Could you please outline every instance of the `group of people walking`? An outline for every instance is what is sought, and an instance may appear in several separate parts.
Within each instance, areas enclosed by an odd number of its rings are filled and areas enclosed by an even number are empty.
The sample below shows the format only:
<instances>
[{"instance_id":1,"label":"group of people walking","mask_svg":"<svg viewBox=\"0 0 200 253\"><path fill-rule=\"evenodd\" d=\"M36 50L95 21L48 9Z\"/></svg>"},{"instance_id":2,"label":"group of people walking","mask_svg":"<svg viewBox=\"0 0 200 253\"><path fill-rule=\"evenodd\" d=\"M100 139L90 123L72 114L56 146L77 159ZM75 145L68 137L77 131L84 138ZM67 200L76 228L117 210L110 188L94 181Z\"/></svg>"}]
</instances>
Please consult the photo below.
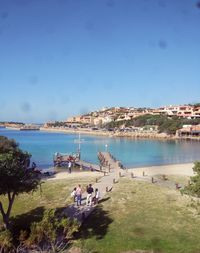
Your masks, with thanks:
<instances>
[{"instance_id":1,"label":"group of people walking","mask_svg":"<svg viewBox=\"0 0 200 253\"><path fill-rule=\"evenodd\" d=\"M86 205L88 206L92 206L92 203L94 203L94 205L98 204L99 198L99 191L96 187L95 191L90 183L86 188L87 195L86 200ZM81 206L82 202L82 195L84 191L81 186L82 185L78 185L78 187L75 187L72 192L71 195L71 196L73 199L77 204L77 206Z\"/></svg>"}]
</instances>

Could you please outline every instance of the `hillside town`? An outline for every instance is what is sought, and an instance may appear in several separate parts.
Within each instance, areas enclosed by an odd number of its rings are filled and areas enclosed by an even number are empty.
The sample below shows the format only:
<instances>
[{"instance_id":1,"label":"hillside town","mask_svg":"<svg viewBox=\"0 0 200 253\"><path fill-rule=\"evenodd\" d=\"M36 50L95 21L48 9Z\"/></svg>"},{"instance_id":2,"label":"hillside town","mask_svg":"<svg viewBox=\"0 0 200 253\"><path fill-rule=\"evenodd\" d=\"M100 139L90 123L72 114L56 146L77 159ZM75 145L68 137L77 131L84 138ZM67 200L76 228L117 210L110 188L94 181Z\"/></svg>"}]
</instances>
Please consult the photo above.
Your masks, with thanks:
<instances>
[{"instance_id":1,"label":"hillside town","mask_svg":"<svg viewBox=\"0 0 200 253\"><path fill-rule=\"evenodd\" d=\"M92 112L84 115L71 117L66 120L66 123L75 124L87 124L97 126L101 126L113 121L115 121L130 120L139 116L148 115L146 114L157 115L166 115L170 117L175 116L183 118L188 118L193 119L200 118L200 104L199 106L187 105L181 105L175 106L169 105L171 106L166 106L158 108L159 109L145 108L123 107L102 108L104 109L101 110Z\"/></svg>"},{"instance_id":2,"label":"hillside town","mask_svg":"<svg viewBox=\"0 0 200 253\"><path fill-rule=\"evenodd\" d=\"M82 115L70 117L61 122L46 122L42 130L48 129L49 130L61 130L78 131L85 133L114 136L120 136L152 138L167 138L171 137L180 138L195 138L200 136L200 103L195 105L188 105L164 106L156 109L150 108L120 107L105 108Z\"/></svg>"},{"instance_id":3,"label":"hillside town","mask_svg":"<svg viewBox=\"0 0 200 253\"><path fill-rule=\"evenodd\" d=\"M0 127L4 127L17 130L34 130L49 131L74 132L80 132L84 134L90 134L111 136L143 138L171 138L194 139L200 139L200 104L196 104L194 105L187 105L165 106L158 108L146 108L124 107L117 107L105 108L82 115L70 117L65 120L48 122L40 125L30 124L26 124L19 122L0 122Z\"/></svg>"}]
</instances>

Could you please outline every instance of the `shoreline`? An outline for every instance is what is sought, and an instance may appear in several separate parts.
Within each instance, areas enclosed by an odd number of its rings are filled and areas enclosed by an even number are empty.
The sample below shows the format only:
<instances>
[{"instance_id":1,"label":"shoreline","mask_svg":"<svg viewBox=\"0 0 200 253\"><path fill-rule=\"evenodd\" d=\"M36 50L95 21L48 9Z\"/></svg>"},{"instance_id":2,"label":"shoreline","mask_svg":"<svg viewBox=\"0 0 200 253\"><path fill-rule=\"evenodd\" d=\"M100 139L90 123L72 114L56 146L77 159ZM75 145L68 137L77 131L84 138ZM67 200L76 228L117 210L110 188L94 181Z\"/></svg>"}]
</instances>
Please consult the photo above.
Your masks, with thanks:
<instances>
[{"instance_id":1,"label":"shoreline","mask_svg":"<svg viewBox=\"0 0 200 253\"><path fill-rule=\"evenodd\" d=\"M112 138L116 138L114 137L121 138L126 138L137 139L135 140L141 139L167 141L173 140L174 141L200 141L200 137L178 137L175 135L167 135L166 133L148 132L114 132L98 130L84 129L85 130L78 128L79 129L54 128L40 127L39 131L43 132L56 133L76 134L90 135L97 136L102 136ZM4 127L7 129L12 130L21 130L18 128L8 127Z\"/></svg>"},{"instance_id":2,"label":"shoreline","mask_svg":"<svg viewBox=\"0 0 200 253\"><path fill-rule=\"evenodd\" d=\"M186 163L182 164L183 163L179 164L164 165L154 166L150 166L133 168L127 169L128 173L134 173L134 176L139 177L143 177L143 172L145 172L145 176L166 175L188 176L193 176L195 175L192 168L193 168L194 164L192 163ZM48 178L45 180L56 180L70 178L70 179L77 178L82 178L92 176L102 176L102 172L92 171L77 171L70 173L67 171L59 171L52 178Z\"/></svg>"},{"instance_id":3,"label":"shoreline","mask_svg":"<svg viewBox=\"0 0 200 253\"><path fill-rule=\"evenodd\" d=\"M128 173L129 172L135 173L133 174L137 176L142 176L143 174L144 171L146 173L144 174L150 176L162 174L169 175L176 175L189 176L193 176L195 175L192 168L193 168L194 164L192 163L183 163L179 164L162 165L156 166L149 166L133 168L128 169Z\"/></svg>"},{"instance_id":4,"label":"shoreline","mask_svg":"<svg viewBox=\"0 0 200 253\"><path fill-rule=\"evenodd\" d=\"M194 175L192 168L195 165L191 162L186 162L184 163L167 164L153 165L145 165L137 167L131 167L131 166L127 168L128 172L132 172L136 175L141 176L144 170L148 175L164 174L179 175L187 175L189 176ZM120 137L118 136L112 135L112 136L106 132L100 131L102 132L98 132L90 130L86 131L81 129L69 129L41 128L40 131L42 131L52 133L50 132L58 133L77 134L81 133L87 135L105 136L110 137ZM172 139L168 138L169 139L164 138L159 140L165 141L170 140L174 140L174 141L178 140L182 141L184 139L170 138ZM45 168L46 171L50 168ZM122 136L125 137L130 137L128 136ZM61 173L60 171L58 174ZM79 175L79 172L75 172L78 173ZM17 129L12 129L15 130ZM150 139L152 138L147 138Z\"/></svg>"},{"instance_id":5,"label":"shoreline","mask_svg":"<svg viewBox=\"0 0 200 253\"><path fill-rule=\"evenodd\" d=\"M81 128L75 129L51 128L41 127L40 130L41 131L47 132L52 133L50 132L58 133L77 134L81 134L97 136L102 136L112 138L116 138L114 137L121 138L129 138L138 140L139 139L159 140L164 141L174 140L175 141L200 141L200 137L178 137L175 135L167 135L166 133L148 132L112 132L99 130L83 129L79 129Z\"/></svg>"},{"instance_id":6,"label":"shoreline","mask_svg":"<svg viewBox=\"0 0 200 253\"><path fill-rule=\"evenodd\" d=\"M107 131L97 130L83 129L77 128L79 129L72 129L52 128L48 128L42 127L41 126L40 131L49 132L61 133L76 134L94 135L97 136L116 137L125 138L144 139L148 139L167 140L176 140L176 137L174 136L170 136L164 133L151 133L141 132L143 133L136 132L126 133L114 132L114 133Z\"/></svg>"}]
</instances>

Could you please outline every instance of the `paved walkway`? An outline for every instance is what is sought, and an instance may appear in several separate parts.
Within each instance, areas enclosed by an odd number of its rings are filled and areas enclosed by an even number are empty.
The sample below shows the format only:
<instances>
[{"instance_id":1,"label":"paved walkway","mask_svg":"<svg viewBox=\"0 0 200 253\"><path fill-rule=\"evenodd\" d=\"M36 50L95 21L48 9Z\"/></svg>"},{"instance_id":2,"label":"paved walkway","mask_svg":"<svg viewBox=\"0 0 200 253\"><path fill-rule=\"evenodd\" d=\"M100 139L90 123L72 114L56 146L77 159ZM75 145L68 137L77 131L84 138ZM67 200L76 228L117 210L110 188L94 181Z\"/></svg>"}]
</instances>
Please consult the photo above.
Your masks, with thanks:
<instances>
[{"instance_id":1,"label":"paved walkway","mask_svg":"<svg viewBox=\"0 0 200 253\"><path fill-rule=\"evenodd\" d=\"M105 172L106 171L105 175L94 184L91 186L95 189L97 187L100 193L100 199L104 198L107 192L111 191L115 182L115 181L119 180L120 173L121 169L119 165L119 162L115 160L110 153L106 152L100 152L99 154L101 158L102 162L102 168ZM86 198L87 194L85 191L82 196L82 206L78 207L77 207L76 203L69 206L64 210L64 214L71 218L76 218L81 224L85 218L94 210L95 206L91 206L91 207L86 206ZM88 184L90 183L89 181Z\"/></svg>"}]
</instances>

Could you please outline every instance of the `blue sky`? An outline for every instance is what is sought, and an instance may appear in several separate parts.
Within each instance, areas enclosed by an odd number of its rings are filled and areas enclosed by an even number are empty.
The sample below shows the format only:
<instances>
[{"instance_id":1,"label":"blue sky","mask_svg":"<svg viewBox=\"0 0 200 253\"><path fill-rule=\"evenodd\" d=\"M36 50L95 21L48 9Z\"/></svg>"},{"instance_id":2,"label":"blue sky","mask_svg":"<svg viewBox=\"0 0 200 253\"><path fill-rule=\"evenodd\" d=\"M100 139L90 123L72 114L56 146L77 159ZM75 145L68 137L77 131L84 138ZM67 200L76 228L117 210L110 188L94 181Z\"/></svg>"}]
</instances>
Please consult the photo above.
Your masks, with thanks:
<instances>
[{"instance_id":1,"label":"blue sky","mask_svg":"<svg viewBox=\"0 0 200 253\"><path fill-rule=\"evenodd\" d=\"M0 121L7 120L12 120L28 122L43 122L49 120L63 120L69 116L79 114L109 106L157 107L162 105L192 103L200 102L200 9L197 1L189 0L175 0L171 1L163 0L0 0Z\"/></svg>"}]
</instances>

